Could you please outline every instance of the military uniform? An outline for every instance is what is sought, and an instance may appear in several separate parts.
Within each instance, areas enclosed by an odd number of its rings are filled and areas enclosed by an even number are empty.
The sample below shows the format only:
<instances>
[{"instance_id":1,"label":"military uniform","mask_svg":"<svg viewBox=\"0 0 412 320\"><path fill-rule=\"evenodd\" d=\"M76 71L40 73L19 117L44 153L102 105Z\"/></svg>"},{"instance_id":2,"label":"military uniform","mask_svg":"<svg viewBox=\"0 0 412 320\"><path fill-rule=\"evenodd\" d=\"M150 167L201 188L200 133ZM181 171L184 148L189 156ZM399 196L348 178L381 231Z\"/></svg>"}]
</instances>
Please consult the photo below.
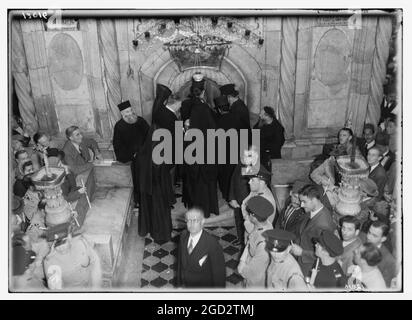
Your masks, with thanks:
<instances>
[{"instance_id":1,"label":"military uniform","mask_svg":"<svg viewBox=\"0 0 412 320\"><path fill-rule=\"evenodd\" d=\"M238 267L238 270L245 280L246 287L264 287L265 283L265 271L269 261L269 255L265 248L265 238L261 235L264 231L272 229L272 224L267 220L273 211L273 206L268 200L261 196L255 196L248 201L246 208L248 215L250 215L254 218L252 219L254 228L248 237L246 246L240 259L240 263Z\"/></svg>"},{"instance_id":2,"label":"military uniform","mask_svg":"<svg viewBox=\"0 0 412 320\"><path fill-rule=\"evenodd\" d=\"M342 243L340 239L334 235L334 233L328 230L323 230L320 234L318 238L313 240L325 250L331 258L336 259L332 264L328 265L323 265L321 261L317 266L316 270L312 270L312 274L316 271L316 276L313 285L317 288L341 288L345 287L346 283L346 278L344 273L340 265L337 261L337 258L342 254L344 250Z\"/></svg>"},{"instance_id":3,"label":"military uniform","mask_svg":"<svg viewBox=\"0 0 412 320\"><path fill-rule=\"evenodd\" d=\"M242 255L241 260L244 259L245 265L239 272L245 280L246 287L264 287L265 283L265 269L269 262L270 257L268 253L265 249L265 240L262 234L264 231L272 229L272 225L267 220L263 226L257 227L255 226L254 230L250 234L246 246Z\"/></svg>"},{"instance_id":4,"label":"military uniform","mask_svg":"<svg viewBox=\"0 0 412 320\"><path fill-rule=\"evenodd\" d=\"M326 266L320 263L317 269L317 275L315 279L314 286L317 288L344 288L346 284L346 278L342 269L338 262L335 261L332 265Z\"/></svg>"},{"instance_id":5,"label":"military uniform","mask_svg":"<svg viewBox=\"0 0 412 320\"><path fill-rule=\"evenodd\" d=\"M287 254L282 257L284 258L279 257L278 259L271 257L270 262L265 275L265 283L266 287L278 291L283 291L287 290L296 291L302 291L307 289L303 274L297 262L291 254L284 252ZM273 229L264 232L262 235L266 240L266 247L272 257L272 254L281 253L287 250L290 244L296 237L294 234L288 231L279 229Z\"/></svg>"},{"instance_id":6,"label":"military uniform","mask_svg":"<svg viewBox=\"0 0 412 320\"><path fill-rule=\"evenodd\" d=\"M288 290L295 291L308 290L301 270L298 263L291 254L288 254L285 259L281 262L276 262L272 259L269 266L267 270L266 285L267 288L278 290Z\"/></svg>"}]
</instances>

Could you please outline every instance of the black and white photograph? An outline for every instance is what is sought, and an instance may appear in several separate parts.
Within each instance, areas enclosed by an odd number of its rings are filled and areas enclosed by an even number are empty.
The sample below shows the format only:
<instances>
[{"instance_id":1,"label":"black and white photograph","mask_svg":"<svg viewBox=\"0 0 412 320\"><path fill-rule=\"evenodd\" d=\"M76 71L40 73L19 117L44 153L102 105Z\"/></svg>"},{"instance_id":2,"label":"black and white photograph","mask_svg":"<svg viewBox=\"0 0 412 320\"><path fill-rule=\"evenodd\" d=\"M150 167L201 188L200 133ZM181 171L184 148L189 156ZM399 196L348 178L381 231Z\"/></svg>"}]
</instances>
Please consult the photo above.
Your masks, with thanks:
<instances>
[{"instance_id":1,"label":"black and white photograph","mask_svg":"<svg viewBox=\"0 0 412 320\"><path fill-rule=\"evenodd\" d=\"M7 153L4 196L8 201L6 252L2 252L2 260L8 261L7 279L9 296L25 293L122 293L185 292L191 295L214 292L289 294L348 293L404 293L404 252L408 250L403 222L403 138L407 148L408 138L403 132L403 33L404 11L401 7L373 8L328 8L263 9L187 8L141 9L131 2L128 8L117 8L114 1L111 8L13 8L12 2L7 9L7 47L2 48L7 64L7 99L2 100L7 124Z\"/></svg>"}]
</instances>

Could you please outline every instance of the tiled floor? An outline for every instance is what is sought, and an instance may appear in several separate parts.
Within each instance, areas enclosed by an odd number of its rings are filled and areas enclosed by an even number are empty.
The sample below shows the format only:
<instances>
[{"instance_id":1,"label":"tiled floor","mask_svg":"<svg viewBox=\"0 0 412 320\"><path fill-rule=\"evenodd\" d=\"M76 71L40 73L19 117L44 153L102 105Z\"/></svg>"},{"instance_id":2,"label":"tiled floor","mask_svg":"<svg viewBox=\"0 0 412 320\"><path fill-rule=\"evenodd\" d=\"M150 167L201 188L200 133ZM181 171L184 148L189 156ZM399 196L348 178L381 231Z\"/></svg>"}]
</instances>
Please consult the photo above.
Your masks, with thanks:
<instances>
[{"instance_id":1,"label":"tiled floor","mask_svg":"<svg viewBox=\"0 0 412 320\"><path fill-rule=\"evenodd\" d=\"M141 287L147 289L170 289L174 287L175 283L175 277L177 250L177 244L179 236L183 229L174 229L172 233L172 241L161 243L155 243L151 237L145 237L145 247L143 255L143 261L141 279ZM236 239L236 229L233 227L207 227L206 230L219 238L219 241L223 249L226 263L226 288L241 288L241 282L242 278L235 272L240 254L240 248L231 243Z\"/></svg>"}]
</instances>

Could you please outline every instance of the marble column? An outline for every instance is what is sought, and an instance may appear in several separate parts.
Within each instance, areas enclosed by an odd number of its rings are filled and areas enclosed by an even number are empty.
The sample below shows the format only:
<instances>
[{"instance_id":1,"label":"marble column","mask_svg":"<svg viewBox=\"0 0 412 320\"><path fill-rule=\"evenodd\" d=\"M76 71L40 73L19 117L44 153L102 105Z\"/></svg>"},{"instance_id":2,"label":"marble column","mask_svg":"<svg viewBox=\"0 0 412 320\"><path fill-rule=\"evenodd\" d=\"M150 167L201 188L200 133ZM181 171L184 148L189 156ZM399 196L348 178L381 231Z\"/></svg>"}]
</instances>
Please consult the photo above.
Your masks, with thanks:
<instances>
[{"instance_id":1,"label":"marble column","mask_svg":"<svg viewBox=\"0 0 412 320\"><path fill-rule=\"evenodd\" d=\"M11 24L11 48L12 52L11 56L12 68L12 72L14 80L16 94L18 99L19 110L25 127L24 129L31 135L37 132L39 127L36 115L36 111L32 94L32 90L28 73L28 69L21 28L19 21L15 20Z\"/></svg>"},{"instance_id":2,"label":"marble column","mask_svg":"<svg viewBox=\"0 0 412 320\"><path fill-rule=\"evenodd\" d=\"M370 84L370 96L367 109L366 122L377 124L380 118L380 107L383 96L383 85L386 74L386 66L389 54L389 45L392 29L392 23L390 17L379 17L378 20L375 41L375 50L372 65L372 72Z\"/></svg>"},{"instance_id":3,"label":"marble column","mask_svg":"<svg viewBox=\"0 0 412 320\"><path fill-rule=\"evenodd\" d=\"M39 126L39 130L44 131L51 135L56 135L59 131L59 124L56 112L56 105L51 83L46 49L44 24L43 21L39 20L21 20L20 22L28 69L34 103Z\"/></svg>"},{"instance_id":4,"label":"marble column","mask_svg":"<svg viewBox=\"0 0 412 320\"><path fill-rule=\"evenodd\" d=\"M99 41L103 62L103 75L107 99L110 111L109 116L112 127L119 120L121 116L117 106L122 100L122 95L120 83L120 74L118 50L117 43L115 25L114 21L110 19L101 19L98 24Z\"/></svg>"},{"instance_id":5,"label":"marble column","mask_svg":"<svg viewBox=\"0 0 412 320\"><path fill-rule=\"evenodd\" d=\"M286 17L282 19L282 31L281 52L280 73L279 96L279 113L280 121L285 129L285 137L290 140L293 136L294 114L295 86L297 43L297 33L298 21L296 17Z\"/></svg>"},{"instance_id":6,"label":"marble column","mask_svg":"<svg viewBox=\"0 0 412 320\"><path fill-rule=\"evenodd\" d=\"M351 116L352 125L352 129L357 136L362 135L363 128L365 121L369 99L372 64L374 56L376 28L377 24L377 17L362 17L362 27L358 29L355 29L354 34L351 70L351 79L348 103L347 116Z\"/></svg>"}]
</instances>

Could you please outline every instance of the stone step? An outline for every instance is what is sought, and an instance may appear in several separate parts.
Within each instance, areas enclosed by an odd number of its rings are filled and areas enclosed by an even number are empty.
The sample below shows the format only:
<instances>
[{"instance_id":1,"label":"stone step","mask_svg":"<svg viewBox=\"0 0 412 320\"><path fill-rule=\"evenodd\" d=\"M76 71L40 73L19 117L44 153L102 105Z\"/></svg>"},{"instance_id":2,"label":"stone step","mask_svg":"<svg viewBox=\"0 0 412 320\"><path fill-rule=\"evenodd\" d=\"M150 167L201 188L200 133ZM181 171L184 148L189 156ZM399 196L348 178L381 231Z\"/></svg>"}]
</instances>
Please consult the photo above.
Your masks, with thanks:
<instances>
[{"instance_id":1,"label":"stone step","mask_svg":"<svg viewBox=\"0 0 412 320\"><path fill-rule=\"evenodd\" d=\"M131 210L132 188L128 187L98 187L96 191L94 200L92 203L92 207L88 212L81 230L82 234L92 243L95 245L95 249L98 253L101 259L104 282L106 287L111 287L118 277L117 271L119 270L118 265L120 264L131 216Z\"/></svg>"}]
</instances>

